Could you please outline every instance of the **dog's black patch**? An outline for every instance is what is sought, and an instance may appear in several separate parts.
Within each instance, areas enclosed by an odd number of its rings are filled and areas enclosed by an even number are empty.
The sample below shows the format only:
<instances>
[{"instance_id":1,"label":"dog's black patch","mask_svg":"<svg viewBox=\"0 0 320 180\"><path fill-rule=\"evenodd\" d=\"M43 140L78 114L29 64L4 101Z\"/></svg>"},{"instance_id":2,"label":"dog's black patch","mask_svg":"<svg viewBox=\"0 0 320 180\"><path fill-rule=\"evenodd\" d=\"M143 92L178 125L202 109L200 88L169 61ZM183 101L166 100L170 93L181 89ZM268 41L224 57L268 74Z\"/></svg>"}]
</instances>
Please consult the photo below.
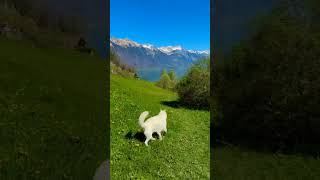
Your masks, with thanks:
<instances>
[{"instance_id":1,"label":"dog's black patch","mask_svg":"<svg viewBox=\"0 0 320 180\"><path fill-rule=\"evenodd\" d=\"M157 138L155 139L159 139L159 137L157 133L155 131L152 135L152 137Z\"/></svg>"},{"instance_id":2,"label":"dog's black patch","mask_svg":"<svg viewBox=\"0 0 320 180\"><path fill-rule=\"evenodd\" d=\"M130 130L125 136L125 138L130 140L135 139L141 142L143 142L147 139L146 138L143 132L140 132L134 133ZM159 137L157 133L155 131L152 135L154 138L159 139Z\"/></svg>"}]
</instances>

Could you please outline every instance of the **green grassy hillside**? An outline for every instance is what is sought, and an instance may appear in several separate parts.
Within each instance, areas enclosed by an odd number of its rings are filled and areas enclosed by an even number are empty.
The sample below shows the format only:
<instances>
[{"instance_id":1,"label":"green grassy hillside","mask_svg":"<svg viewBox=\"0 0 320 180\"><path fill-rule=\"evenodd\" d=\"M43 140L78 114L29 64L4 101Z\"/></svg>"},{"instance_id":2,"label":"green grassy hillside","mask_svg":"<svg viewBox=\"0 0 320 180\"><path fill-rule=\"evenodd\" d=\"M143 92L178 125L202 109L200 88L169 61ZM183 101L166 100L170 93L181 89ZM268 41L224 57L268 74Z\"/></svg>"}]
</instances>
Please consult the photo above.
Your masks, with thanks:
<instances>
[{"instance_id":1,"label":"green grassy hillside","mask_svg":"<svg viewBox=\"0 0 320 180\"><path fill-rule=\"evenodd\" d=\"M178 97L172 92L161 89L151 83L144 81L120 77L112 74L110 83L111 87L110 101L111 123L111 178L116 179L209 179L210 150L209 141L209 133L210 115L209 111L205 111L193 110L171 106ZM148 148L143 144L144 136L141 129L138 124L138 118L141 112L148 110L151 116L158 114L160 109L166 109L168 114L167 125L168 132L162 140L150 141Z\"/></svg>"},{"instance_id":2,"label":"green grassy hillside","mask_svg":"<svg viewBox=\"0 0 320 180\"><path fill-rule=\"evenodd\" d=\"M54 49L42 49L32 48L28 44L0 39L0 143L0 179L92 179L95 170L107 157L107 115L106 110L107 82L106 61L68 50Z\"/></svg>"}]
</instances>

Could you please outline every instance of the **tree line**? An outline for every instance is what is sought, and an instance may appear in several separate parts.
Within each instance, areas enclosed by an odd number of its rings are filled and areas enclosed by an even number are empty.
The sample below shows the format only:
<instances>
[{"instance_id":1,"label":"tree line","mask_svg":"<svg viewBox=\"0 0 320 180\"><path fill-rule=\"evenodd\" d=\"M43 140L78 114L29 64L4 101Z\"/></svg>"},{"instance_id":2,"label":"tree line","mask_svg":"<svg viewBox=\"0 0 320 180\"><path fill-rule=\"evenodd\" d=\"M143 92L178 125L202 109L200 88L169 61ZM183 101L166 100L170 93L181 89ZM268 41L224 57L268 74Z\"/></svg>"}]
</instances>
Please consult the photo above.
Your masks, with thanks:
<instances>
[{"instance_id":1,"label":"tree line","mask_svg":"<svg viewBox=\"0 0 320 180\"><path fill-rule=\"evenodd\" d=\"M126 64L121 62L120 58L113 49L110 49L110 65L111 73L114 74L118 74L125 77L130 77L139 78L135 68L131 66L127 65Z\"/></svg>"},{"instance_id":2,"label":"tree line","mask_svg":"<svg viewBox=\"0 0 320 180\"><path fill-rule=\"evenodd\" d=\"M24 39L34 43L36 45L43 47L43 46L74 47L85 30L85 26L83 25L78 17L74 16L70 13L59 13L53 10L45 1L33 0L0 0L0 26L7 26L12 29L16 30L8 33L8 37L18 39Z\"/></svg>"},{"instance_id":3,"label":"tree line","mask_svg":"<svg viewBox=\"0 0 320 180\"><path fill-rule=\"evenodd\" d=\"M215 138L229 141L263 150L292 153L305 153L319 155L320 149L319 141L320 137L320 80L319 76L320 70L320 26L318 22L320 15L320 2L315 0L304 0L298 1L284 0L271 13L260 19L260 25L252 36L247 40L234 47L231 52L216 60L213 72L213 98Z\"/></svg>"},{"instance_id":4,"label":"tree line","mask_svg":"<svg viewBox=\"0 0 320 180\"><path fill-rule=\"evenodd\" d=\"M4 7L16 10L21 16L29 17L33 19L39 27L46 28L54 30L63 32L67 32L77 34L81 33L84 27L81 23L80 19L78 17L71 15L73 13L58 13L50 8L50 5L44 1L36 0L0 0L0 4Z\"/></svg>"}]
</instances>

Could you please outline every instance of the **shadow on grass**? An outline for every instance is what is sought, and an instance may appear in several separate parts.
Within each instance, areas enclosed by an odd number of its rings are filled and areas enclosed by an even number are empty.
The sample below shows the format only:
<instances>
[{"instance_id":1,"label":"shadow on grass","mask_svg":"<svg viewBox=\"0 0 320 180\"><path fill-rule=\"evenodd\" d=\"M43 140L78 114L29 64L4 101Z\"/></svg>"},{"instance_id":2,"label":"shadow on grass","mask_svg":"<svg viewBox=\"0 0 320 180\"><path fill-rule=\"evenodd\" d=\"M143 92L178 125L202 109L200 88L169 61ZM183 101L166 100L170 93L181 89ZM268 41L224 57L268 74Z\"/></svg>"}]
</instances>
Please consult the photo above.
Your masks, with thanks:
<instances>
[{"instance_id":1,"label":"shadow on grass","mask_svg":"<svg viewBox=\"0 0 320 180\"><path fill-rule=\"evenodd\" d=\"M140 132L134 133L130 130L125 136L125 138L130 140L135 139L141 142L144 142L145 140L145 136L143 132Z\"/></svg>"},{"instance_id":2,"label":"shadow on grass","mask_svg":"<svg viewBox=\"0 0 320 180\"><path fill-rule=\"evenodd\" d=\"M274 154L297 155L307 157L312 157L316 158L320 157L320 144L289 144L285 146L282 144L276 142L272 143L266 139L245 136L241 137L240 135L228 135L228 130L222 131L217 128L213 127L214 131L210 131L211 135L210 142L210 147L214 149L219 147L238 148L244 151L248 151L260 153Z\"/></svg>"},{"instance_id":3,"label":"shadow on grass","mask_svg":"<svg viewBox=\"0 0 320 180\"><path fill-rule=\"evenodd\" d=\"M176 108L183 108L193 110L204 110L208 111L210 110L209 107L196 107L185 104L179 101L161 101L161 104L169 107Z\"/></svg>"}]
</instances>

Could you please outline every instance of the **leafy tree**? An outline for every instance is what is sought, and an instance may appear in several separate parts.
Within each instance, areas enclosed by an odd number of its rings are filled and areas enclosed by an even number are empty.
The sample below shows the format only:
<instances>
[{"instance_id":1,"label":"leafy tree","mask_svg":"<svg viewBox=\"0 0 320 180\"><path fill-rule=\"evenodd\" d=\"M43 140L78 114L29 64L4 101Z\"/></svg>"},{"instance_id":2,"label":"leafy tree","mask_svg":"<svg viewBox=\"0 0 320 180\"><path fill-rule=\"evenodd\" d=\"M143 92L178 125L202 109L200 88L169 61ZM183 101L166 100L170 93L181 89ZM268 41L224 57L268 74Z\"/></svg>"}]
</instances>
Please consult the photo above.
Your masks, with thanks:
<instances>
[{"instance_id":1,"label":"leafy tree","mask_svg":"<svg viewBox=\"0 0 320 180\"><path fill-rule=\"evenodd\" d=\"M200 61L190 68L188 72L178 83L176 87L181 103L182 103L191 107L198 108L209 108L210 94L210 61L209 59L205 59Z\"/></svg>"},{"instance_id":2,"label":"leafy tree","mask_svg":"<svg viewBox=\"0 0 320 180\"><path fill-rule=\"evenodd\" d=\"M163 69L161 73L160 80L155 84L158 86L162 88L171 90L175 90L176 82L177 84L176 76L174 70L170 70L168 74L166 70L167 69Z\"/></svg>"},{"instance_id":3,"label":"leafy tree","mask_svg":"<svg viewBox=\"0 0 320 180\"><path fill-rule=\"evenodd\" d=\"M163 69L161 73L161 76L167 74L167 73L166 69Z\"/></svg>"},{"instance_id":4,"label":"leafy tree","mask_svg":"<svg viewBox=\"0 0 320 180\"><path fill-rule=\"evenodd\" d=\"M166 89L170 89L171 87L171 80L169 76L164 69L163 72L162 71L160 79L156 84L156 85L162 88Z\"/></svg>"},{"instance_id":5,"label":"leafy tree","mask_svg":"<svg viewBox=\"0 0 320 180\"><path fill-rule=\"evenodd\" d=\"M303 18L297 15L305 11L305 14L313 14L310 9L305 9L295 4L299 13L292 11L291 4L284 4L265 19L262 25L252 37L247 41L234 48L231 53L226 56L223 63L216 64L214 78L215 82L214 97L221 115L218 120L221 131L220 135L233 141L245 141L256 147L260 147L267 145L271 150L294 151L307 151L311 150L318 152L320 149L317 142L320 137L320 133L316 130L320 128L320 106L318 102L320 102L320 80L318 77L320 70L319 58L320 52L320 37L316 26L310 26L306 22L311 19L313 25L316 21L309 17ZM304 148L311 145L314 148Z\"/></svg>"}]
</instances>

